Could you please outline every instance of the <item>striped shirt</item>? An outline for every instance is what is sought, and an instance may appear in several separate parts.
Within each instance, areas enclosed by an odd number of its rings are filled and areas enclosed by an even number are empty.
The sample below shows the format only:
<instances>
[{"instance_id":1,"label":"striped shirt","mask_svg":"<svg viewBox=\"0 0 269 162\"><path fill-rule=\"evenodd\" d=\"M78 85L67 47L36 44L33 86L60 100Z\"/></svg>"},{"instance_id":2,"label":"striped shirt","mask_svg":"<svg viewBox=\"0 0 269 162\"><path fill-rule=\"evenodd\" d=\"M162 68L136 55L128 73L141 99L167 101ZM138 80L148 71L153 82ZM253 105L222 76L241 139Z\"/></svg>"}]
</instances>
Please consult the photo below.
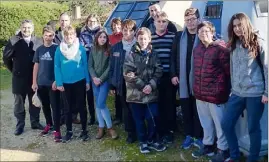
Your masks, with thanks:
<instances>
[{"instance_id":1,"label":"striped shirt","mask_svg":"<svg viewBox=\"0 0 269 162\"><path fill-rule=\"evenodd\" d=\"M152 40L151 42L153 49L157 54L160 60L163 67L163 72L170 72L170 58L172 54L172 48L173 40L175 36L175 34L171 32L167 31L164 35L161 36L157 34L156 33L155 31L152 35Z\"/></svg>"}]
</instances>

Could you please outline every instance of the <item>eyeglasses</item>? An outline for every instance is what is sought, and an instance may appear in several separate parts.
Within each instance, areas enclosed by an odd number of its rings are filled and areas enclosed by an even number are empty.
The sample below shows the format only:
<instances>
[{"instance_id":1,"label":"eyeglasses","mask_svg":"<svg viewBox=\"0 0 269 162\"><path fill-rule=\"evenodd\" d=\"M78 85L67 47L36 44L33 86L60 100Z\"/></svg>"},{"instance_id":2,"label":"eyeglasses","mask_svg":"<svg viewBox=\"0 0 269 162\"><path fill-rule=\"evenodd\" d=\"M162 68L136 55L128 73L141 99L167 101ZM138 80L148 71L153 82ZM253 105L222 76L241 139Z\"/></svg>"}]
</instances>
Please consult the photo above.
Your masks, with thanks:
<instances>
[{"instance_id":1,"label":"eyeglasses","mask_svg":"<svg viewBox=\"0 0 269 162\"><path fill-rule=\"evenodd\" d=\"M198 32L199 34L206 33L206 34L212 32L208 30L199 30Z\"/></svg>"},{"instance_id":2,"label":"eyeglasses","mask_svg":"<svg viewBox=\"0 0 269 162\"><path fill-rule=\"evenodd\" d=\"M183 21L188 22L192 22L196 20L198 18L189 18L191 19L186 19Z\"/></svg>"}]
</instances>

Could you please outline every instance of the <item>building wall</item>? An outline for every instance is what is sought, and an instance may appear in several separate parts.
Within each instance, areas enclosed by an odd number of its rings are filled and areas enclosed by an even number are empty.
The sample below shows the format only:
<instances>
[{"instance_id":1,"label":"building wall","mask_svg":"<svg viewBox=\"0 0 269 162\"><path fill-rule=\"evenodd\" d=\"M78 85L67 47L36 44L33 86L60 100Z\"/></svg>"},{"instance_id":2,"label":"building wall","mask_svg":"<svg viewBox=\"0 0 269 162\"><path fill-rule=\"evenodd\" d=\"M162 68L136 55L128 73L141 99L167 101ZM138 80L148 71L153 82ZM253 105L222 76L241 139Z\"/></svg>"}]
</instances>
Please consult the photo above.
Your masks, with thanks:
<instances>
[{"instance_id":1,"label":"building wall","mask_svg":"<svg viewBox=\"0 0 269 162\"><path fill-rule=\"evenodd\" d=\"M168 15L169 20L173 22L176 26L178 30L182 30L182 29L184 25L184 14L185 10L191 6L192 2L193 1L160 1L160 4L162 11L166 12Z\"/></svg>"}]
</instances>

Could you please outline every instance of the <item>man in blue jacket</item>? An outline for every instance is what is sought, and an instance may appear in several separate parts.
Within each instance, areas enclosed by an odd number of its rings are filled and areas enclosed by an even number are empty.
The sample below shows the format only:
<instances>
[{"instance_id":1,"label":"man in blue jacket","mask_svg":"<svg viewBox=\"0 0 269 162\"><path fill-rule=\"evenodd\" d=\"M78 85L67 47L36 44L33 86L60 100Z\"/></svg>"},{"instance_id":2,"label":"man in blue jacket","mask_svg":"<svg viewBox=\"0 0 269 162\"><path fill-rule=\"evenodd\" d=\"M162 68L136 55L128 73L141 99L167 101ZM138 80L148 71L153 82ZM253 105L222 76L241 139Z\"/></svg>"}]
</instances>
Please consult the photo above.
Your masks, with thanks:
<instances>
[{"instance_id":1,"label":"man in blue jacket","mask_svg":"<svg viewBox=\"0 0 269 162\"><path fill-rule=\"evenodd\" d=\"M122 27L123 39L112 47L111 53L110 74L109 73L110 76L111 92L115 94L116 91L120 99L122 107L123 115L123 119L125 127L125 131L128 132L128 136L126 140L127 143L131 143L135 142L136 138L135 125L132 115L127 102L126 101L126 88L125 81L123 77L123 67L124 61L127 56L130 52L132 47L136 42L135 36L135 32L137 28L135 21L127 19L122 23Z\"/></svg>"}]
</instances>

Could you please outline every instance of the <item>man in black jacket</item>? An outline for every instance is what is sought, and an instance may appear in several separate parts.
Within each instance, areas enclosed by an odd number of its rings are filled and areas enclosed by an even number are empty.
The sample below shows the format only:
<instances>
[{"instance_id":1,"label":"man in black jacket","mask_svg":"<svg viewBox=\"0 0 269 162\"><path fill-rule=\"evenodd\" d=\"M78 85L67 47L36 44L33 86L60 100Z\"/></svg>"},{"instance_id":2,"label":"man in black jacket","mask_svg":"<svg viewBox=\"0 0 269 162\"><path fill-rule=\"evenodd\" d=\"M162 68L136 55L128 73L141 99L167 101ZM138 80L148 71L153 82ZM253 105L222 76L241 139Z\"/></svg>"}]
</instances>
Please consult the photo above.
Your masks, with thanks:
<instances>
[{"instance_id":1,"label":"man in black jacket","mask_svg":"<svg viewBox=\"0 0 269 162\"><path fill-rule=\"evenodd\" d=\"M151 2L149 6L149 9L150 17L145 23L143 26L148 28L151 32L152 33L154 33L156 30L156 28L154 24L154 21L156 17L157 13L161 11L161 9L158 3L154 2ZM176 33L177 31L177 29L175 25L170 21L168 21L167 30L170 32Z\"/></svg>"},{"instance_id":2,"label":"man in black jacket","mask_svg":"<svg viewBox=\"0 0 269 162\"><path fill-rule=\"evenodd\" d=\"M70 18L68 14L66 13L62 13L60 16L59 21L60 25L59 29L55 31L55 35L54 42L55 43L59 45L61 42L63 38L63 32L62 32L65 27L70 25Z\"/></svg>"},{"instance_id":3,"label":"man in black jacket","mask_svg":"<svg viewBox=\"0 0 269 162\"><path fill-rule=\"evenodd\" d=\"M43 130L43 126L39 122L40 108L35 107L32 103L32 98L34 93L31 88L32 82L33 64L32 60L36 49L42 44L42 40L32 35L34 28L33 22L30 20L24 20L21 24L20 32L16 35L10 38L7 45L5 47L3 54L3 60L9 71L12 72L12 92L14 95L15 100L14 105L14 114L17 119L16 131L14 133L15 135L19 135L23 133L24 128L25 124L25 105L24 107L26 95L28 96L31 127L33 129L39 129Z\"/></svg>"}]
</instances>

